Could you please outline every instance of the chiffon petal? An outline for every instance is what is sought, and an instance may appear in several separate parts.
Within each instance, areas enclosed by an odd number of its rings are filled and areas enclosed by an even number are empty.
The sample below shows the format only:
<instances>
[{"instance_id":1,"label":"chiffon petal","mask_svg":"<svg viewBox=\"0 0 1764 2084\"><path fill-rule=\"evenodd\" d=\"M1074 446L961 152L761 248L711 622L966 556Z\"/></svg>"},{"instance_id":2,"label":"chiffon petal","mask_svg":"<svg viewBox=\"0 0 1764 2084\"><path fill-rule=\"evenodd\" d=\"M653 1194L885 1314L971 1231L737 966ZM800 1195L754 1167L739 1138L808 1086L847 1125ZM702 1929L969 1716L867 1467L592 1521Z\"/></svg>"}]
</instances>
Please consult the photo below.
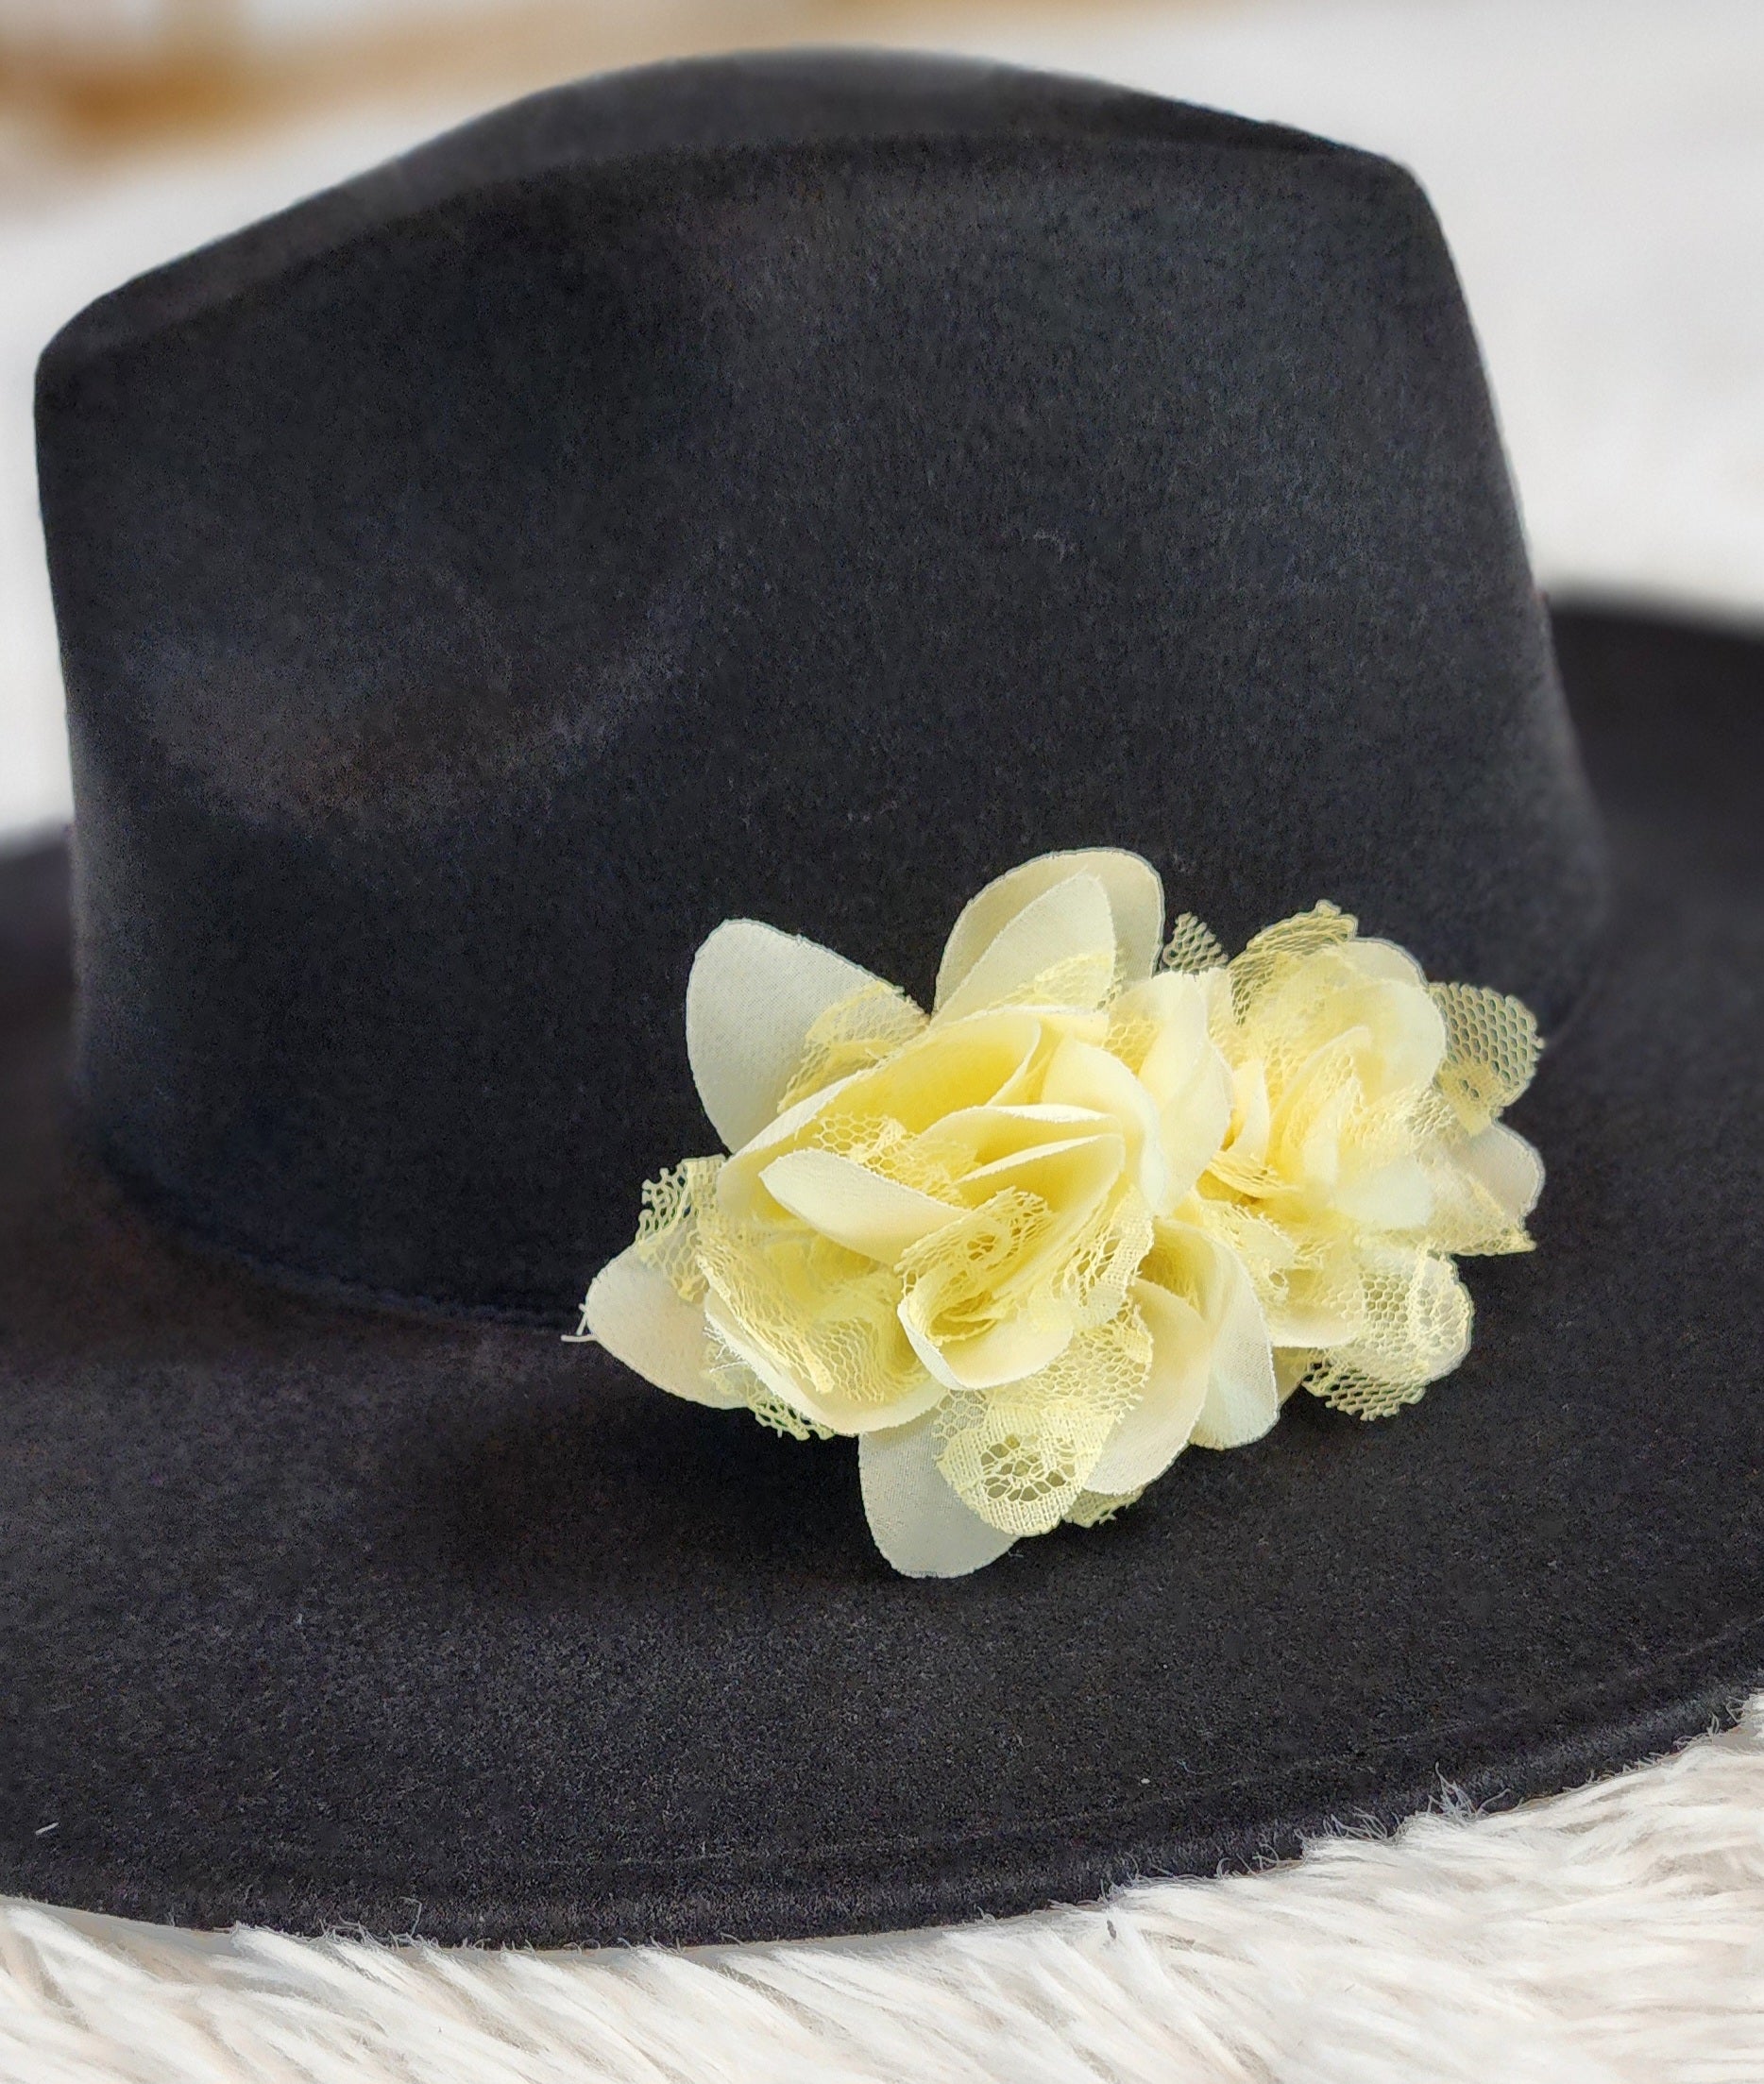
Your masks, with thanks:
<instances>
[{"instance_id":1,"label":"chiffon petal","mask_svg":"<svg viewBox=\"0 0 1764 2084\"><path fill-rule=\"evenodd\" d=\"M1232 1448L1262 1438L1277 1421L1280 1410L1272 1347L1264 1313L1244 1263L1228 1248L1213 1246L1213 1271L1208 1286L1206 1313L1213 1335L1211 1375L1206 1398L1191 1437L1194 1444L1215 1449Z\"/></svg>"},{"instance_id":2,"label":"chiffon petal","mask_svg":"<svg viewBox=\"0 0 1764 2084\"><path fill-rule=\"evenodd\" d=\"M960 1500L936 1466L940 1444L933 1422L924 1421L864 1434L859 1443L860 1484L866 1516L878 1550L892 1567L907 1576L947 1578L966 1575L995 1560L1010 1547L1015 1537L990 1525Z\"/></svg>"},{"instance_id":3,"label":"chiffon petal","mask_svg":"<svg viewBox=\"0 0 1764 2084\"><path fill-rule=\"evenodd\" d=\"M1544 1165L1538 1153L1527 1141L1503 1124L1494 1123L1468 1141L1459 1154L1462 1164L1490 1194L1515 1226L1521 1226L1534 1210L1544 1183Z\"/></svg>"},{"instance_id":4,"label":"chiffon petal","mask_svg":"<svg viewBox=\"0 0 1764 2084\"><path fill-rule=\"evenodd\" d=\"M911 1245L962 1212L926 1194L880 1176L841 1156L823 1150L793 1151L772 1161L760 1176L765 1187L781 1205L832 1241L891 1267Z\"/></svg>"},{"instance_id":5,"label":"chiffon petal","mask_svg":"<svg viewBox=\"0 0 1764 2084\"><path fill-rule=\"evenodd\" d=\"M686 1017L688 1061L705 1112L729 1151L736 1151L771 1124L803 1056L809 1027L829 1008L879 982L870 972L812 941L751 920L731 920L717 927L700 947L687 988Z\"/></svg>"},{"instance_id":6,"label":"chiffon petal","mask_svg":"<svg viewBox=\"0 0 1764 2084\"><path fill-rule=\"evenodd\" d=\"M1059 1045L1048 1067L1043 1088L1044 1102L1089 1110L1121 1130L1125 1139L1127 1162L1148 1207L1165 1213L1178 1197L1165 1156L1161 1115L1152 1094L1128 1067L1108 1050L1071 1037ZM1182 1191L1194 1182L1191 1175Z\"/></svg>"},{"instance_id":7,"label":"chiffon petal","mask_svg":"<svg viewBox=\"0 0 1764 2084\"><path fill-rule=\"evenodd\" d=\"M1044 996L1057 996L1059 1004L1097 1008L1107 998L1115 965L1114 927L1107 892L1098 877L1082 873L1069 875L1016 911L977 956L958 983L939 1001L938 1015L951 1021L987 1008Z\"/></svg>"},{"instance_id":8,"label":"chiffon petal","mask_svg":"<svg viewBox=\"0 0 1764 2084\"><path fill-rule=\"evenodd\" d=\"M608 1263L592 1281L585 1301L585 1326L602 1347L653 1385L690 1401L730 1409L743 1401L738 1394L723 1389L704 1367L705 1326L704 1306L684 1300L662 1271L640 1259L633 1246Z\"/></svg>"},{"instance_id":9,"label":"chiffon petal","mask_svg":"<svg viewBox=\"0 0 1764 2084\"><path fill-rule=\"evenodd\" d=\"M918 1359L941 1390L984 1390L1020 1381L1055 1361L1071 1342L1075 1327L1070 1312L1056 1305L1038 1313L1026 1313L963 1339L939 1342L931 1334L910 1288L899 1307L899 1320Z\"/></svg>"},{"instance_id":10,"label":"chiffon petal","mask_svg":"<svg viewBox=\"0 0 1764 2084\"><path fill-rule=\"evenodd\" d=\"M1152 1366L1140 1400L1122 1418L1085 1481L1088 1489L1110 1495L1138 1490L1162 1473L1189 1442L1206 1398L1211 1377L1210 1342L1207 1326L1192 1304L1152 1282L1140 1279L1129 1292L1152 1338Z\"/></svg>"},{"instance_id":11,"label":"chiffon petal","mask_svg":"<svg viewBox=\"0 0 1764 2084\"><path fill-rule=\"evenodd\" d=\"M948 940L937 981L936 1005L941 1010L996 937L1031 903L1076 873L1086 873L1102 884L1110 907L1120 976L1128 983L1150 975L1157 962L1162 936L1163 891L1156 871L1139 856L1116 849L1089 849L1042 856L995 879L964 906Z\"/></svg>"}]
</instances>

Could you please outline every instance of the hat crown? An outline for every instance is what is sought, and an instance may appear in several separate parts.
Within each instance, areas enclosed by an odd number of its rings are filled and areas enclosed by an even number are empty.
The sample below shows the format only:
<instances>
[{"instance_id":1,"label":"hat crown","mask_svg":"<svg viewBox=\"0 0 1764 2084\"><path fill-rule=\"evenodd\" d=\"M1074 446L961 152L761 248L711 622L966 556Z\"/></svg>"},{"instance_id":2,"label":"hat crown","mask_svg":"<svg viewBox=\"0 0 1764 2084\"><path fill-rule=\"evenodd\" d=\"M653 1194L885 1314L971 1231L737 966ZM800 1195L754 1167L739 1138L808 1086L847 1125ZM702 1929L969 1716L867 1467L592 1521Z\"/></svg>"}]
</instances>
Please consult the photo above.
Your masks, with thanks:
<instances>
[{"instance_id":1,"label":"hat crown","mask_svg":"<svg viewBox=\"0 0 1764 2084\"><path fill-rule=\"evenodd\" d=\"M681 1004L693 949L722 917L749 914L809 935L923 994L959 905L1000 869L1057 847L1131 847L1233 946L1264 923L1331 897L1446 974L1502 987L1559 1018L1585 976L1601 914L1597 842L1469 327L1437 227L1409 177L1378 160L1208 112L999 68L827 56L675 66L541 96L122 291L76 321L46 355L39 395L42 489L69 689L77 818L80 1093L111 1163L191 1230L274 1265L404 1297L560 1317L593 1264L626 1242L637 1182L686 1149L711 1147L686 1069Z\"/></svg>"}]
</instances>

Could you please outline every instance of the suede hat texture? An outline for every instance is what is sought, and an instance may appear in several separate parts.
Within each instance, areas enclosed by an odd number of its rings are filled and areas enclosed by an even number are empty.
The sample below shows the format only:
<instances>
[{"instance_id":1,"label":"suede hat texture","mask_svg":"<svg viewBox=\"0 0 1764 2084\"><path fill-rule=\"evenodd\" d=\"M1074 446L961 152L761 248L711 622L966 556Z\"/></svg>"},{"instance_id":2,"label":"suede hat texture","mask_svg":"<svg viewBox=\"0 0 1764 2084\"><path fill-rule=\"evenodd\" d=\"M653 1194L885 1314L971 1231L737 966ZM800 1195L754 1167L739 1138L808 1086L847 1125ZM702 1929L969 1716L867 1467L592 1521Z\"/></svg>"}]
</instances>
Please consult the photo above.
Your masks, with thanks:
<instances>
[{"instance_id":1,"label":"suede hat texture","mask_svg":"<svg viewBox=\"0 0 1764 2084\"><path fill-rule=\"evenodd\" d=\"M1304 136L1102 87L977 64L819 53L673 65L546 93L122 289L74 320L42 359L39 452L76 782L71 906L58 850L0 866L1 1887L129 1915L528 1942L806 1935L1025 1909L1128 1878L1286 1853L1331 1818L1399 1817L1452 1778L1484 1798L1541 1791L1650 1753L1731 1711L1763 1671L1759 1224L1764 667L1756 645L1603 613L1548 620L1534 589L1472 333L1432 212L1399 168ZM1328 896L1443 975L1523 995L1550 1043L1517 1122L1550 1167L1534 1257L1478 1263L1470 1358L1398 1421L1369 1427L1300 1399L1257 1447L1182 1459L1120 1523L1031 1541L972 1580L897 1579L869 1547L849 1441L801 1445L659 1395L598 1349L561 1344L588 1275L630 1240L640 1182L711 1138L687 1069L681 1011L692 952L721 918L746 914L809 936L924 994L954 915L987 878L1041 851L1131 847L1228 942Z\"/></svg>"}]
</instances>

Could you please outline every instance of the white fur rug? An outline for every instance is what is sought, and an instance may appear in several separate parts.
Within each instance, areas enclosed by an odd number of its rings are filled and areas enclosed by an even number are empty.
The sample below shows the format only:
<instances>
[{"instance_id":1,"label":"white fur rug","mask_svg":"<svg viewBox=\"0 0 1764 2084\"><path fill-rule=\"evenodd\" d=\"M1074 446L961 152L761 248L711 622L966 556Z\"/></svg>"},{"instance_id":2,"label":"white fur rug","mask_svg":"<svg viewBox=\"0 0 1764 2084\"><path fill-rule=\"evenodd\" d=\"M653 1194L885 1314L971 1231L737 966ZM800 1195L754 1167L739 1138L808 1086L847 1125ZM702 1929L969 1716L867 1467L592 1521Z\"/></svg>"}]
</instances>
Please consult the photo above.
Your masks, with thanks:
<instances>
[{"instance_id":1,"label":"white fur rug","mask_svg":"<svg viewBox=\"0 0 1764 2084\"><path fill-rule=\"evenodd\" d=\"M1764 1696L1739 1728L1627 1774L1504 1814L1472 1817L1446 1805L1388 1839L1326 1839L1298 1864L1247 1877L1140 1887L1105 1904L1015 1922L887 1938L696 1952L479 1953L339 1939L305 1943L253 1930L208 1939L17 1904L0 1909L0 2076L27 2084L1757 2084L1764 2076Z\"/></svg>"},{"instance_id":2,"label":"white fur rug","mask_svg":"<svg viewBox=\"0 0 1764 2084\"><path fill-rule=\"evenodd\" d=\"M1742 1728L1615 1780L1505 1815L1471 1819L1448 1807L1386 1841L1328 1840L1297 1866L1248 1878L1145 1887L1100 1906L958 1931L704 1953L478 1954L246 1933L207 1938L0 1902L0 2080L11 2084L1764 2084L1764 1695ZM1757 615L1764 596L1764 11L1755 0L1312 0L1172 21L962 29L958 9L944 40L1104 73L1327 130L1409 159L1431 188L1458 252L1494 375L1545 576ZM0 212L0 828L64 816L66 786L47 600L27 473L29 364L54 324L127 273L394 150L463 110L353 116L245 156L230 172L180 162L127 188L93 186L34 214Z\"/></svg>"}]
</instances>

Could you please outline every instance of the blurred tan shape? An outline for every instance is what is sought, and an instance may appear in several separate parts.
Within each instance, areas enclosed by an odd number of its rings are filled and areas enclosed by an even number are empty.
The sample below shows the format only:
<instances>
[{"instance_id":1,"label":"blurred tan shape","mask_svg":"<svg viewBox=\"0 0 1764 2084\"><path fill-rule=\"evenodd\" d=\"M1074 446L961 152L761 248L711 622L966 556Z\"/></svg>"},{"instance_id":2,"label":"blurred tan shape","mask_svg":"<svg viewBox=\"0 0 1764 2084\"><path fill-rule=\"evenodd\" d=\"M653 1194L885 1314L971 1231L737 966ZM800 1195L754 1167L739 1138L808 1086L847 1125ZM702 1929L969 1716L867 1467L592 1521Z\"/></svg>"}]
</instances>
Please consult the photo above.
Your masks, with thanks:
<instances>
[{"instance_id":1,"label":"blurred tan shape","mask_svg":"<svg viewBox=\"0 0 1764 2084\"><path fill-rule=\"evenodd\" d=\"M465 86L486 103L569 76L702 51L800 43L941 42L950 28L952 8L930 0L329 0L306 28L284 9L274 35L248 0L159 0L144 19L119 0L0 0L0 116L24 117L76 155L109 154L191 133L256 129L345 100L388 94L443 97ZM1098 22L1122 9L1104 0L964 0L955 11L965 30ZM1175 0L1172 13L1196 12L1208 0Z\"/></svg>"}]
</instances>

